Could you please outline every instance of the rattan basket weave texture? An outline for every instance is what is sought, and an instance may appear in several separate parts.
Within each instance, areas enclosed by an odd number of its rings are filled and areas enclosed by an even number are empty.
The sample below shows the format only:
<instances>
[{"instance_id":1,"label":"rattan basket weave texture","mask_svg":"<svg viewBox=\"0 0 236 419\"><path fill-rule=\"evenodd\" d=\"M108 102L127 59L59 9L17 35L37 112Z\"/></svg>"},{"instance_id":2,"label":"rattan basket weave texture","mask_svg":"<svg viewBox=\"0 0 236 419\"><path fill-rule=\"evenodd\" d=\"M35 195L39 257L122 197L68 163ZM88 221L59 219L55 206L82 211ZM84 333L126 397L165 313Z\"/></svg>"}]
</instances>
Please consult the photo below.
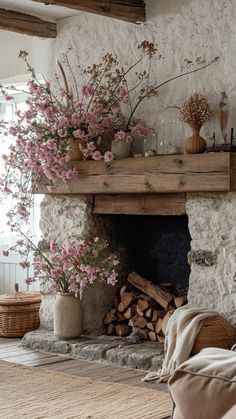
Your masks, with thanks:
<instances>
[{"instance_id":1,"label":"rattan basket weave texture","mask_svg":"<svg viewBox=\"0 0 236 419\"><path fill-rule=\"evenodd\" d=\"M36 330L39 326L39 311L41 300L41 296L40 292L17 292L10 294L5 294L0 296L0 337L22 337L26 333L30 331Z\"/></svg>"},{"instance_id":2,"label":"rattan basket weave texture","mask_svg":"<svg viewBox=\"0 0 236 419\"><path fill-rule=\"evenodd\" d=\"M223 316L217 315L219 316L210 317L202 321L202 325L200 330L195 340L192 352L193 355L198 353L202 349L208 347L218 347L224 349L230 349L235 341L235 329Z\"/></svg>"}]
</instances>

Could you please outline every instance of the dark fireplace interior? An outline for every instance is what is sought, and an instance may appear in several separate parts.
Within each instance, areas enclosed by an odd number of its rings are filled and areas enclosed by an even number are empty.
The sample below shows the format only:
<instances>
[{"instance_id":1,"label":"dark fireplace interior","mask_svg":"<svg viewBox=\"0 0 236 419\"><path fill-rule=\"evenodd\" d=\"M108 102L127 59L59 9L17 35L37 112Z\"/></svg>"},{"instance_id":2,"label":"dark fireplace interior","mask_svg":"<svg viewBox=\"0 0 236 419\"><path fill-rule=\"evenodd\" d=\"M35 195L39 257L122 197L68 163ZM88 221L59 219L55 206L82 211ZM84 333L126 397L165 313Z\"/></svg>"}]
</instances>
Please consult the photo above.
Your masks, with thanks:
<instances>
[{"instance_id":1,"label":"dark fireplace interior","mask_svg":"<svg viewBox=\"0 0 236 419\"><path fill-rule=\"evenodd\" d=\"M173 292L177 295L182 295L187 294L190 270L187 260L187 255L190 248L190 243L191 239L188 227L188 217L184 215L182 216L150 216L128 215L112 215L111 219L114 230L113 245L115 249L120 248L124 248L124 258L127 264L127 270L130 271L134 270L147 279L156 284L161 283L171 283Z\"/></svg>"}]
</instances>

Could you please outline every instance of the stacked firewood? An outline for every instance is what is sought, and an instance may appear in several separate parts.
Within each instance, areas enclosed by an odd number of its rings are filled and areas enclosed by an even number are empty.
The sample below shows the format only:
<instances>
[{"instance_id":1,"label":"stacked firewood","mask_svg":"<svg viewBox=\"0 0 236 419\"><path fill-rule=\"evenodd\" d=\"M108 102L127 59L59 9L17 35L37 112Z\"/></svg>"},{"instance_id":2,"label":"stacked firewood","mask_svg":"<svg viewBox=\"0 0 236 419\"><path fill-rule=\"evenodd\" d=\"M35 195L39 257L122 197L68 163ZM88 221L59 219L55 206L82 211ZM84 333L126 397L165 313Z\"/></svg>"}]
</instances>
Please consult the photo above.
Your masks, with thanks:
<instances>
[{"instance_id":1,"label":"stacked firewood","mask_svg":"<svg viewBox=\"0 0 236 419\"><path fill-rule=\"evenodd\" d=\"M107 314L103 322L107 327L107 335L115 334L119 336L127 336L133 331L138 332L142 339L161 342L164 342L166 327L168 320L175 309L185 304L187 300L185 296L181 297L175 297L169 290L171 284L162 284L156 285L151 282L146 280L134 271L128 275L128 285L122 287L119 291L116 307L112 308Z\"/></svg>"}]
</instances>

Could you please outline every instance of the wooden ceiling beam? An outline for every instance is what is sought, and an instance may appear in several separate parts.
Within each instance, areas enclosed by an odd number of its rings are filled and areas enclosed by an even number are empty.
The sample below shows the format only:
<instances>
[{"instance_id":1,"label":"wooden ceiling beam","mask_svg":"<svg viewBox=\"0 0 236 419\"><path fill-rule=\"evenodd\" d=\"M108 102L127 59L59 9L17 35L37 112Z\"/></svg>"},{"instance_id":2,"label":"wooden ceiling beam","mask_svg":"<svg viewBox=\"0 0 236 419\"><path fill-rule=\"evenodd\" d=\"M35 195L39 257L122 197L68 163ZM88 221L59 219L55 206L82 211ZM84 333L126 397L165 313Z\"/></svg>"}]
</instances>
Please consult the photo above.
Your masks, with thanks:
<instances>
[{"instance_id":1,"label":"wooden ceiling beam","mask_svg":"<svg viewBox=\"0 0 236 419\"><path fill-rule=\"evenodd\" d=\"M0 8L0 29L3 29L7 31L17 32L23 34L45 38L56 38L57 34L56 24L51 22L46 21L32 15L27 14L20 12Z\"/></svg>"},{"instance_id":2,"label":"wooden ceiling beam","mask_svg":"<svg viewBox=\"0 0 236 419\"><path fill-rule=\"evenodd\" d=\"M109 0L105 1L99 0L32 0L39 3L43 3L47 5L53 5L60 6L77 10L101 15L134 23L144 22L146 17L145 4L144 0Z\"/></svg>"}]
</instances>

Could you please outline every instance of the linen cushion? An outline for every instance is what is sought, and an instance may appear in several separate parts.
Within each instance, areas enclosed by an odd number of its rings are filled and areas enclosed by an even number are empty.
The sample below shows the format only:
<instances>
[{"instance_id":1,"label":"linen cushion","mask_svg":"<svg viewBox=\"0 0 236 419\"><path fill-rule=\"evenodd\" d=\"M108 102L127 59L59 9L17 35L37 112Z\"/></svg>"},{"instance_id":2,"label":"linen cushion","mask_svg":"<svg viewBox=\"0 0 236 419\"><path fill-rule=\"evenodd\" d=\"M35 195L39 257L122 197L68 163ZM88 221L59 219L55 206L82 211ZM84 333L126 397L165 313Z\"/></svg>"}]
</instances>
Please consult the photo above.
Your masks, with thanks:
<instances>
[{"instance_id":1,"label":"linen cushion","mask_svg":"<svg viewBox=\"0 0 236 419\"><path fill-rule=\"evenodd\" d=\"M236 353L228 350L216 348L205 348L199 353L180 365L176 370L170 379L168 384L170 393L174 404L173 419L221 419L236 403Z\"/></svg>"}]
</instances>

